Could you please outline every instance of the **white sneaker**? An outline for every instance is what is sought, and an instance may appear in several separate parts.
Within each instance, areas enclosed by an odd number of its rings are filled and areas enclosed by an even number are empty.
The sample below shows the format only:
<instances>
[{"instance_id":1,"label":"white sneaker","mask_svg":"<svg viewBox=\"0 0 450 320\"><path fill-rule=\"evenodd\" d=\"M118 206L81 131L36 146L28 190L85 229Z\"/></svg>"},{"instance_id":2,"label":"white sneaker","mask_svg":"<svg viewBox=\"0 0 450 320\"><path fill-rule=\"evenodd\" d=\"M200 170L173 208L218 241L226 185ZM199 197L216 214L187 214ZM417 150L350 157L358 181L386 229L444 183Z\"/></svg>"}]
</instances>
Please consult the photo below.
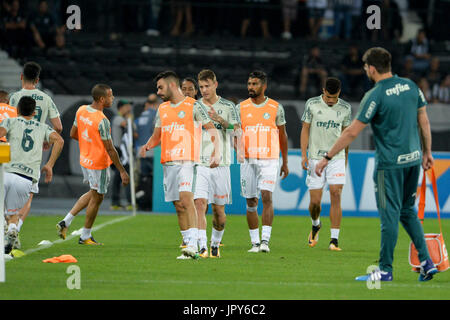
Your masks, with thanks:
<instances>
[{"instance_id":1,"label":"white sneaker","mask_svg":"<svg viewBox=\"0 0 450 320\"><path fill-rule=\"evenodd\" d=\"M260 244L258 243L252 243L252 248L247 251L250 253L258 253L260 250Z\"/></svg>"},{"instance_id":2,"label":"white sneaker","mask_svg":"<svg viewBox=\"0 0 450 320\"><path fill-rule=\"evenodd\" d=\"M182 260L189 259L187 260L193 259L192 257L184 255L184 254L181 255L176 258L178 260Z\"/></svg>"},{"instance_id":3,"label":"white sneaker","mask_svg":"<svg viewBox=\"0 0 450 320\"><path fill-rule=\"evenodd\" d=\"M268 242L263 240L261 243L259 250L261 252L266 252L266 253L270 252L270 249L268 245Z\"/></svg>"},{"instance_id":4,"label":"white sneaker","mask_svg":"<svg viewBox=\"0 0 450 320\"><path fill-rule=\"evenodd\" d=\"M193 247L189 247L189 246L187 247L182 249L181 251L183 255L190 257L194 259L195 259L199 258L199 254L198 256L196 249Z\"/></svg>"}]
</instances>

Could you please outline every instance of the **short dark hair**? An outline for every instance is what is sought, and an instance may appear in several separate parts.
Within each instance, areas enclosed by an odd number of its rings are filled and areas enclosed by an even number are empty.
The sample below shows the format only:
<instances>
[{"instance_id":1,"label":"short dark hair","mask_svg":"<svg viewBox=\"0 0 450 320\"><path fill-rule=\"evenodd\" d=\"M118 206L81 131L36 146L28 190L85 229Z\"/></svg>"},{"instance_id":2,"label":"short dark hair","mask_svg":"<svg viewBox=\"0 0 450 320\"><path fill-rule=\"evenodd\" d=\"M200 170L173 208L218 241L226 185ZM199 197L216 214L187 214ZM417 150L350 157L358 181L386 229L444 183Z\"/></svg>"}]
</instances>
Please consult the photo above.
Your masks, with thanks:
<instances>
[{"instance_id":1,"label":"short dark hair","mask_svg":"<svg viewBox=\"0 0 450 320\"><path fill-rule=\"evenodd\" d=\"M8 92L4 91L5 90L0 90L0 103L9 103L9 96Z\"/></svg>"},{"instance_id":2,"label":"short dark hair","mask_svg":"<svg viewBox=\"0 0 450 320\"><path fill-rule=\"evenodd\" d=\"M212 70L208 69L203 69L205 70L200 71L198 75L198 80L201 81L206 81L210 79L211 80L214 82L218 79L217 78L215 74Z\"/></svg>"},{"instance_id":3,"label":"short dark hair","mask_svg":"<svg viewBox=\"0 0 450 320\"><path fill-rule=\"evenodd\" d=\"M104 84L96 84L91 91L92 96L94 100L94 101L98 102L102 96L103 97L106 98L107 96L107 91L111 89L112 88L108 85Z\"/></svg>"},{"instance_id":4,"label":"short dark hair","mask_svg":"<svg viewBox=\"0 0 450 320\"><path fill-rule=\"evenodd\" d=\"M249 78L255 78L260 79L261 83L266 84L267 82L267 74L265 72L258 70L254 70L256 71L252 71L249 75Z\"/></svg>"},{"instance_id":5,"label":"short dark hair","mask_svg":"<svg viewBox=\"0 0 450 320\"><path fill-rule=\"evenodd\" d=\"M34 113L36 105L36 101L32 98L29 96L24 96L19 100L18 105L18 113L23 116L30 116Z\"/></svg>"},{"instance_id":6,"label":"short dark hair","mask_svg":"<svg viewBox=\"0 0 450 320\"><path fill-rule=\"evenodd\" d=\"M23 72L24 80L27 81L35 81L39 78L41 70L41 66L35 62L28 62L24 65Z\"/></svg>"},{"instance_id":7,"label":"short dark hair","mask_svg":"<svg viewBox=\"0 0 450 320\"><path fill-rule=\"evenodd\" d=\"M391 65L392 57L390 53L385 49L381 47L374 47L367 50L364 54L362 59L364 63L370 66L374 66L378 73L383 74L391 71Z\"/></svg>"},{"instance_id":8,"label":"short dark hair","mask_svg":"<svg viewBox=\"0 0 450 320\"><path fill-rule=\"evenodd\" d=\"M341 82L338 78L332 77L328 77L325 84L325 89L328 93L333 94L334 94L338 93L341 89Z\"/></svg>"},{"instance_id":9,"label":"short dark hair","mask_svg":"<svg viewBox=\"0 0 450 320\"><path fill-rule=\"evenodd\" d=\"M155 77L154 81L155 83L159 81L160 79L164 79L168 80L172 79L178 85L176 86L180 86L180 77L173 71L167 70L169 71L164 71L160 73Z\"/></svg>"}]
</instances>

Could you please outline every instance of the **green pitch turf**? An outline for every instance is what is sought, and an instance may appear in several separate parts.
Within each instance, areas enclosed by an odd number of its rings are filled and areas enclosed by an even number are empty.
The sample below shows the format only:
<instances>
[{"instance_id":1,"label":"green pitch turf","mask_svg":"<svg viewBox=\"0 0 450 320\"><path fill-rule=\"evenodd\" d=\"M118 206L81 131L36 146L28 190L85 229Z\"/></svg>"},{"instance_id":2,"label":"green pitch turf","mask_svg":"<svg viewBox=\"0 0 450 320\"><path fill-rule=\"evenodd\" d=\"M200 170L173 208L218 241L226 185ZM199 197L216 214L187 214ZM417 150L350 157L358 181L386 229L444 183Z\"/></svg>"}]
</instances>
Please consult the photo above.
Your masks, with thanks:
<instances>
[{"instance_id":1,"label":"green pitch turf","mask_svg":"<svg viewBox=\"0 0 450 320\"><path fill-rule=\"evenodd\" d=\"M34 251L41 240L57 240L55 224L63 217L47 216L29 217L21 231L22 250L28 255L6 263L6 283L0 284L0 299L107 299L210 300L221 299L232 300L343 299L450 299L450 271L438 274L431 282L419 283L417 274L412 272L408 262L409 239L401 226L394 263L394 283L381 283L381 289L368 289L365 282L354 281L355 277L366 273L366 268L378 259L380 233L379 218L343 218L340 238L341 252L332 252L327 249L329 240L329 217L322 218L323 225L318 246L309 249L306 242L311 225L310 219L305 217L275 216L270 246L271 252L252 254L246 252L250 247L248 230L245 216L228 216L220 259L175 260L180 253L179 246L181 239L175 215L140 215L119 221L117 216L99 216L95 225L103 227L92 233L97 240L105 244L101 247L80 246L76 236L45 249ZM77 258L81 274L81 289L68 290L66 283L69 276L66 272L70 264L45 264L41 260L69 253ZM437 220L427 219L425 227L426 232L438 232ZM69 233L82 227L84 216L79 216L72 223ZM443 220L444 234L450 235L450 221ZM208 237L210 236L211 216L208 215Z\"/></svg>"}]
</instances>

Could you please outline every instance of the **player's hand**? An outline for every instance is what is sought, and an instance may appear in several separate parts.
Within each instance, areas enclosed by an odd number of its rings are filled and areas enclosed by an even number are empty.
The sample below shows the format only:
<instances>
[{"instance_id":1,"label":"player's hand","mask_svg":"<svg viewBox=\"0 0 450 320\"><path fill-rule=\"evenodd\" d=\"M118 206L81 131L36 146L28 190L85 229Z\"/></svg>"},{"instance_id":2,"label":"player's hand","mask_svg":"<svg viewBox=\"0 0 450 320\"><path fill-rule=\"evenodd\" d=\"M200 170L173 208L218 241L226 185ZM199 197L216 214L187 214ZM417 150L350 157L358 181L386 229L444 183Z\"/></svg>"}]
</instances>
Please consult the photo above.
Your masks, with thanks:
<instances>
[{"instance_id":1,"label":"player's hand","mask_svg":"<svg viewBox=\"0 0 450 320\"><path fill-rule=\"evenodd\" d=\"M306 157L302 157L302 167L304 170L308 170L308 164L309 166L308 159L307 157Z\"/></svg>"},{"instance_id":2,"label":"player's hand","mask_svg":"<svg viewBox=\"0 0 450 320\"><path fill-rule=\"evenodd\" d=\"M46 151L50 149L50 147L51 147L49 142L45 141L44 140L43 147L43 151Z\"/></svg>"},{"instance_id":3,"label":"player's hand","mask_svg":"<svg viewBox=\"0 0 450 320\"><path fill-rule=\"evenodd\" d=\"M434 164L434 159L431 153L427 152L425 152L423 153L422 166L425 171L428 170L432 168Z\"/></svg>"},{"instance_id":4,"label":"player's hand","mask_svg":"<svg viewBox=\"0 0 450 320\"><path fill-rule=\"evenodd\" d=\"M53 173L52 168L48 165L44 165L42 169L41 170L42 173L45 174L45 183L50 183L52 181Z\"/></svg>"},{"instance_id":5,"label":"player's hand","mask_svg":"<svg viewBox=\"0 0 450 320\"><path fill-rule=\"evenodd\" d=\"M122 185L125 186L129 184L130 180L130 178L127 172L125 170L120 172L120 176L122 181Z\"/></svg>"},{"instance_id":6,"label":"player's hand","mask_svg":"<svg viewBox=\"0 0 450 320\"><path fill-rule=\"evenodd\" d=\"M139 154L141 158L145 158L146 154L147 151L150 150L147 146L148 145L145 145L141 147L139 151Z\"/></svg>"},{"instance_id":7,"label":"player's hand","mask_svg":"<svg viewBox=\"0 0 450 320\"><path fill-rule=\"evenodd\" d=\"M319 161L320 162L315 165L315 172L317 176L321 177L322 173L324 169L328 164L328 159L327 161L324 157L323 159Z\"/></svg>"},{"instance_id":8,"label":"player's hand","mask_svg":"<svg viewBox=\"0 0 450 320\"><path fill-rule=\"evenodd\" d=\"M208 116L209 116L211 120L218 122L222 119L217 113L213 107L211 107L208 111Z\"/></svg>"},{"instance_id":9,"label":"player's hand","mask_svg":"<svg viewBox=\"0 0 450 320\"><path fill-rule=\"evenodd\" d=\"M286 162L285 164L283 161L283 163L280 170L280 176L282 176L282 180L286 178L288 176L289 172L288 166Z\"/></svg>"},{"instance_id":10,"label":"player's hand","mask_svg":"<svg viewBox=\"0 0 450 320\"><path fill-rule=\"evenodd\" d=\"M215 168L219 166L220 164L221 158L219 153L215 154L217 153L214 151L213 151L210 158L210 168Z\"/></svg>"}]
</instances>

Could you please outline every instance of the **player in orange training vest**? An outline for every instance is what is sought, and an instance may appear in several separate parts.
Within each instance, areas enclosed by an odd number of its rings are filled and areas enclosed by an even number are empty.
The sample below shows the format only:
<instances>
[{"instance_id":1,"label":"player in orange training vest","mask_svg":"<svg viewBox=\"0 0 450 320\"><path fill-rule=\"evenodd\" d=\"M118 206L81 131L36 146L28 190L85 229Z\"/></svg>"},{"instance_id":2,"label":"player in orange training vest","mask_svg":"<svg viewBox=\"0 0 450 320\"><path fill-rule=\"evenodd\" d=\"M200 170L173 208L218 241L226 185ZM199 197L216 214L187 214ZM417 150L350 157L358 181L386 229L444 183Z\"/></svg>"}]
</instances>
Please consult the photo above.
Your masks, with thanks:
<instances>
[{"instance_id":1,"label":"player in orange training vest","mask_svg":"<svg viewBox=\"0 0 450 320\"><path fill-rule=\"evenodd\" d=\"M240 169L241 183L241 195L246 198L247 206L247 219L252 246L248 252L270 252L269 246L274 212L272 201L272 194L276 186L277 174L280 168L280 175L284 180L289 173L288 166L288 146L284 110L281 104L265 96L265 91L267 87L267 75L261 71L252 71L249 76L247 85L250 98L242 102L236 106L241 123L242 135L240 141L238 158L241 163ZM262 233L260 242L257 207L260 192L263 204L262 221ZM279 169L279 153L281 149L283 163Z\"/></svg>"},{"instance_id":2,"label":"player in orange training vest","mask_svg":"<svg viewBox=\"0 0 450 320\"><path fill-rule=\"evenodd\" d=\"M164 101L158 108L154 132L146 144L140 149L141 156L147 151L155 147L161 143L161 161L163 165L165 202L173 202L176 210L181 233L187 244L178 259L198 259L198 221L196 209L194 203L194 196L196 176L196 166L200 162L201 132L202 126L209 131L215 146L214 150L211 156L211 168L217 167L220 161L219 136L215 127L205 110L190 97L185 97L182 92L177 74L171 71L166 71L157 75L156 79L158 96Z\"/></svg>"},{"instance_id":3,"label":"player in orange training vest","mask_svg":"<svg viewBox=\"0 0 450 320\"><path fill-rule=\"evenodd\" d=\"M119 170L123 185L129 184L129 176L121 163L117 152L113 144L111 136L110 122L103 113L103 108L111 108L114 98L112 90L108 85L102 84L96 84L92 90L92 96L94 100L92 104L81 106L77 111L75 120L70 133L71 138L79 141L80 153L80 163L83 174L83 181L90 184L90 191L81 196L65 218L57 224L58 235L65 240L67 230L75 216L86 207L86 220L79 240L79 244L90 245L101 245L91 236L91 229L95 221L100 206L107 191L110 179L109 166L113 163Z\"/></svg>"}]
</instances>

